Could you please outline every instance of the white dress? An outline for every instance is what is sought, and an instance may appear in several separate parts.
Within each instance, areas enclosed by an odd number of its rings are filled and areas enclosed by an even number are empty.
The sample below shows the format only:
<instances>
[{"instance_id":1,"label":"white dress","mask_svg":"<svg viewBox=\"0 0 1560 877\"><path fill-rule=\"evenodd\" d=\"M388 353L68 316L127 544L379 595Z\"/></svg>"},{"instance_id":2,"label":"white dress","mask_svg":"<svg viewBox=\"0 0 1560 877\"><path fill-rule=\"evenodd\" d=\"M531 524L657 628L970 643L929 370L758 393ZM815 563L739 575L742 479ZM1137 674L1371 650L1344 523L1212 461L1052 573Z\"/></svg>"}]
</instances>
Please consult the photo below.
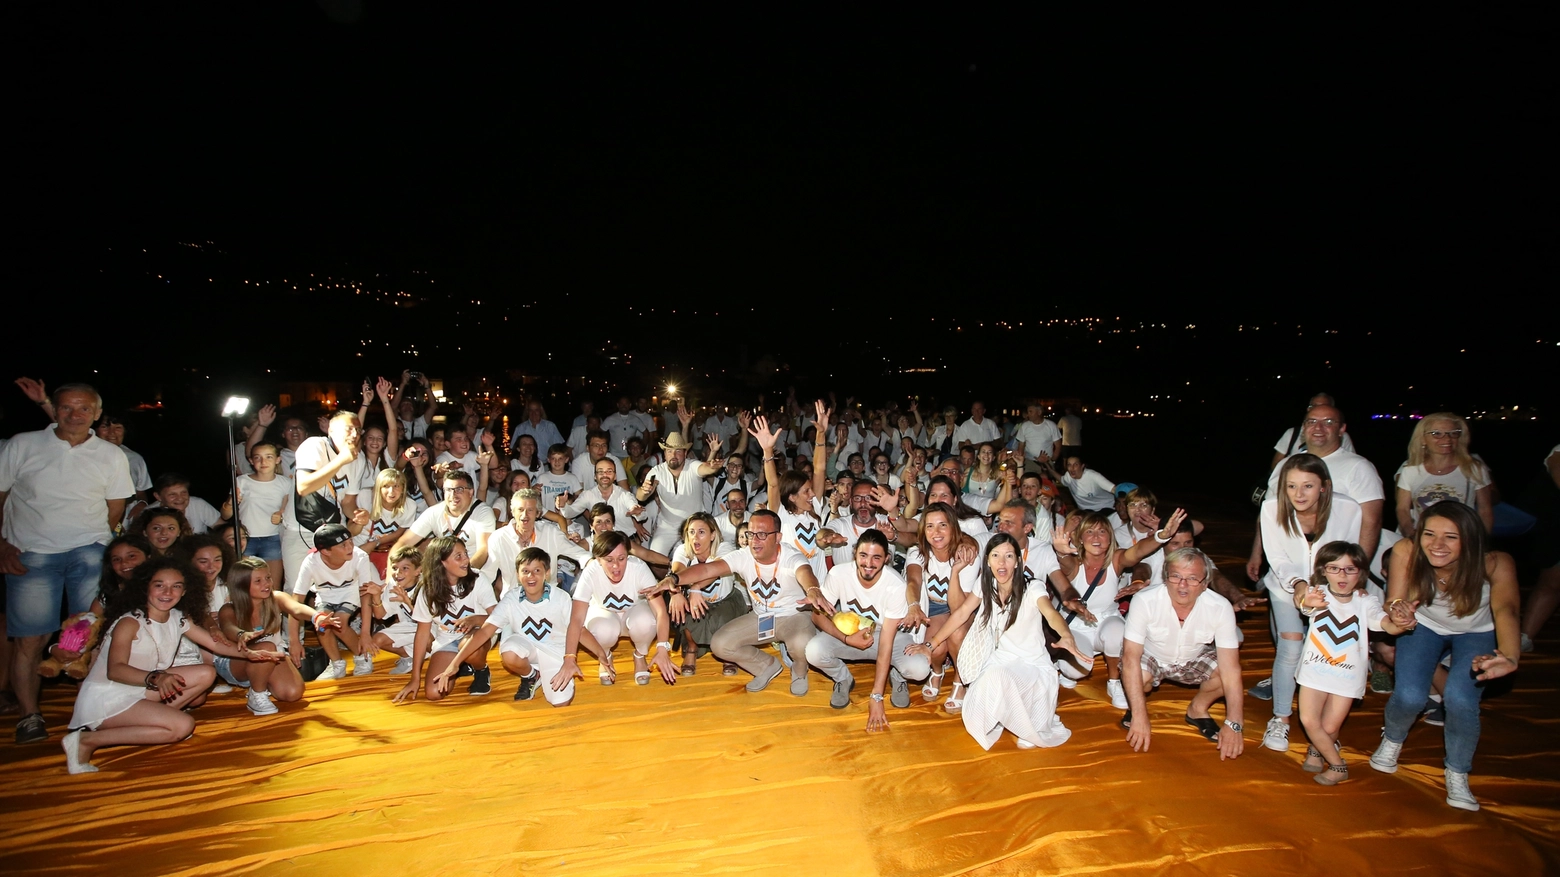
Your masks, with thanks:
<instances>
[{"instance_id":1,"label":"white dress","mask_svg":"<svg viewBox=\"0 0 1560 877\"><path fill-rule=\"evenodd\" d=\"M102 645L90 671L80 687L69 728L94 730L105 720L124 712L145 699L147 691L143 686L126 684L111 680L107 676L110 650L114 628L131 618L140 626L132 643L128 662L130 666L142 671L166 670L171 666L189 625L182 613L174 608L167 620L159 623L150 620L140 613L122 616L114 622L102 637Z\"/></svg>"},{"instance_id":2,"label":"white dress","mask_svg":"<svg viewBox=\"0 0 1560 877\"><path fill-rule=\"evenodd\" d=\"M1055 747L1067 741L1072 734L1055 715L1059 677L1046 648L1043 626L1046 622L1038 606L1037 588L1026 594L1014 624L1002 633L988 665L966 692L962 714L964 727L983 748L989 750L1005 729L1024 741L1043 747ZM999 610L992 619L993 624L1005 624L1008 612ZM975 625L985 624L984 612L977 610Z\"/></svg>"}]
</instances>

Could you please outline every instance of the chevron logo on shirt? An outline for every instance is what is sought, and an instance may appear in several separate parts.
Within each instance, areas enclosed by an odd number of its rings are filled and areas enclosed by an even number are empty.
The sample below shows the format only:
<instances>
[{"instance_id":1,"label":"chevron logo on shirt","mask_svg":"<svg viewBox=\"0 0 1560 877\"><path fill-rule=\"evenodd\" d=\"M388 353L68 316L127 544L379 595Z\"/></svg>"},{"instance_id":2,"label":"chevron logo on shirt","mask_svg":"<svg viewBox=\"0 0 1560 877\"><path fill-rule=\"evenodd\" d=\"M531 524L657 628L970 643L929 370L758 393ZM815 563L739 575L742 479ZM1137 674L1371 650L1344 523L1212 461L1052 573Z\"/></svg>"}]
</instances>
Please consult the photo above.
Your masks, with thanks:
<instances>
[{"instance_id":1,"label":"chevron logo on shirt","mask_svg":"<svg viewBox=\"0 0 1560 877\"><path fill-rule=\"evenodd\" d=\"M527 617L520 627L520 632L537 642L544 641L553 629L550 619L534 619Z\"/></svg>"},{"instance_id":2,"label":"chevron logo on shirt","mask_svg":"<svg viewBox=\"0 0 1560 877\"><path fill-rule=\"evenodd\" d=\"M621 611L634 603L634 598L627 595L613 594L609 594L602 599L604 607L612 611Z\"/></svg>"},{"instance_id":3,"label":"chevron logo on shirt","mask_svg":"<svg viewBox=\"0 0 1560 877\"><path fill-rule=\"evenodd\" d=\"M932 575L928 575L926 581L929 596L938 602L947 603L949 587L949 578Z\"/></svg>"},{"instance_id":4,"label":"chevron logo on shirt","mask_svg":"<svg viewBox=\"0 0 1560 877\"><path fill-rule=\"evenodd\" d=\"M755 577L754 581L750 586L753 593L765 601L770 601L777 597L781 590L781 586L777 579L766 580Z\"/></svg>"},{"instance_id":5,"label":"chevron logo on shirt","mask_svg":"<svg viewBox=\"0 0 1560 877\"><path fill-rule=\"evenodd\" d=\"M816 523L796 524L794 543L808 558L812 557L817 551L817 543L818 527Z\"/></svg>"},{"instance_id":6,"label":"chevron logo on shirt","mask_svg":"<svg viewBox=\"0 0 1560 877\"><path fill-rule=\"evenodd\" d=\"M1358 641L1360 637L1358 617L1351 618L1347 621L1341 621L1324 608L1311 618L1310 640L1328 663L1336 665L1344 663L1348 658L1348 643Z\"/></svg>"},{"instance_id":7,"label":"chevron logo on shirt","mask_svg":"<svg viewBox=\"0 0 1560 877\"><path fill-rule=\"evenodd\" d=\"M453 630L456 623L464 618L475 614L474 610L469 606L461 605L451 610L447 610L440 618L441 627L448 630Z\"/></svg>"},{"instance_id":8,"label":"chevron logo on shirt","mask_svg":"<svg viewBox=\"0 0 1560 877\"><path fill-rule=\"evenodd\" d=\"M384 536L396 531L398 528L393 522L375 521L372 526L372 535L377 536Z\"/></svg>"},{"instance_id":9,"label":"chevron logo on shirt","mask_svg":"<svg viewBox=\"0 0 1560 877\"><path fill-rule=\"evenodd\" d=\"M869 606L864 607L852 599L847 601L844 607L845 611L851 611L868 618L875 623L881 621L876 609Z\"/></svg>"},{"instance_id":10,"label":"chevron logo on shirt","mask_svg":"<svg viewBox=\"0 0 1560 877\"><path fill-rule=\"evenodd\" d=\"M343 475L332 476L330 483L333 492L338 498L346 491L350 483L350 479Z\"/></svg>"}]
</instances>

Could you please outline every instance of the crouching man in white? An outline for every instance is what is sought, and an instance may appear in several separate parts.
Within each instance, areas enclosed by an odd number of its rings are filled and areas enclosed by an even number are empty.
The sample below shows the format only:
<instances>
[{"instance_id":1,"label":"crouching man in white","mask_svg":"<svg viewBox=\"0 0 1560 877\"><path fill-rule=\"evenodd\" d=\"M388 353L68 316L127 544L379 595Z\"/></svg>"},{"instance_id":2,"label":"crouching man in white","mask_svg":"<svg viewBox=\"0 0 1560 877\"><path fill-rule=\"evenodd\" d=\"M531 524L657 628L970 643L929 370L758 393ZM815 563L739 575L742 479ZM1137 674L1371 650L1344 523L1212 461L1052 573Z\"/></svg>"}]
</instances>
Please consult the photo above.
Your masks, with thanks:
<instances>
[{"instance_id":1,"label":"crouching man in white","mask_svg":"<svg viewBox=\"0 0 1560 877\"><path fill-rule=\"evenodd\" d=\"M575 583L563 667L573 677L580 675L575 654L586 628L604 650L599 677L602 685L612 685L615 680L610 651L626 632L633 646L636 684L647 685L650 680L649 662L653 662L667 684L675 684L677 672L670 659L670 625L665 602L661 598L647 599L658 583L646 563L629 555L628 537L616 530L609 530L595 536L592 546L592 559Z\"/></svg>"},{"instance_id":2,"label":"crouching man in white","mask_svg":"<svg viewBox=\"0 0 1560 877\"><path fill-rule=\"evenodd\" d=\"M529 547L519 553L515 574L519 587L510 588L489 615L477 635L469 640L442 674L446 686L457 672L459 664L479 648L486 649L489 638L501 629L509 632L501 641L500 656L504 668L521 679L513 700L531 700L540 687L549 703L555 707L568 706L575 694L574 674L563 672L564 656L573 602L568 592L548 584L551 557L541 548ZM580 631L580 643L610 666L610 658L586 627ZM548 686L539 686L544 675L549 681Z\"/></svg>"},{"instance_id":3,"label":"crouching man in white","mask_svg":"<svg viewBox=\"0 0 1560 877\"><path fill-rule=\"evenodd\" d=\"M811 638L806 649L807 663L835 681L831 706L839 710L849 706L854 677L844 661L874 660L875 665L867 728L870 732L889 728L883 703L886 683L892 682L891 701L896 708L909 707L908 680L925 680L930 674L930 663L926 654L906 654L914 635L898 629L908 610L905 579L886 565L889 554L888 540L880 530L865 530L856 544L853 562L834 567L825 578L821 588L825 600L840 611L855 613L873 624L877 632L892 632L888 648L880 648L871 630L858 630L846 635L829 615L817 610L812 617L821 634Z\"/></svg>"},{"instance_id":4,"label":"crouching man in white","mask_svg":"<svg viewBox=\"0 0 1560 877\"><path fill-rule=\"evenodd\" d=\"M1127 618L1122 662L1123 681L1130 707L1121 722L1133 751L1148 751L1151 731L1145 704L1147 693L1165 680L1198 687L1184 720L1219 747L1221 760L1242 754L1243 692L1239 662L1238 633L1233 609L1226 599L1206 589L1215 567L1209 558L1197 548L1184 548L1170 554L1164 562L1165 585L1144 590L1137 595ZM1222 697L1226 698L1226 719L1222 726L1208 715L1212 703Z\"/></svg>"}]
</instances>

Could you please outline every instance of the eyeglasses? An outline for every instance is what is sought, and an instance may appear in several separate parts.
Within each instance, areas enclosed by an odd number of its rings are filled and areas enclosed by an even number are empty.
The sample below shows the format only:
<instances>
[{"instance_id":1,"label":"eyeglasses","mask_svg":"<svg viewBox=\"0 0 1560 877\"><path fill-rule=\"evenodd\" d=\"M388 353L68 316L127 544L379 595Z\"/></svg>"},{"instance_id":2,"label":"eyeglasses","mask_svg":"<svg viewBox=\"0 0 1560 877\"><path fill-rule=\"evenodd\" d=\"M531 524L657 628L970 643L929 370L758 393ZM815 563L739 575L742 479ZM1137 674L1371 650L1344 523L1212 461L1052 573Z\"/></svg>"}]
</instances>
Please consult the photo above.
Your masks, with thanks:
<instances>
[{"instance_id":1,"label":"eyeglasses","mask_svg":"<svg viewBox=\"0 0 1560 877\"><path fill-rule=\"evenodd\" d=\"M1177 573L1169 573L1166 577L1167 583L1172 585L1184 583L1195 586L1204 583L1205 578L1181 575Z\"/></svg>"},{"instance_id":2,"label":"eyeglasses","mask_svg":"<svg viewBox=\"0 0 1560 877\"><path fill-rule=\"evenodd\" d=\"M1342 567L1335 565L1325 565L1324 572L1329 575L1340 576L1352 576L1357 574L1361 571L1356 567Z\"/></svg>"},{"instance_id":3,"label":"eyeglasses","mask_svg":"<svg viewBox=\"0 0 1560 877\"><path fill-rule=\"evenodd\" d=\"M1127 503L1127 508L1132 509L1137 508L1148 509L1152 508L1152 504L1145 501L1135 501Z\"/></svg>"},{"instance_id":4,"label":"eyeglasses","mask_svg":"<svg viewBox=\"0 0 1560 877\"><path fill-rule=\"evenodd\" d=\"M1448 431L1436 430L1427 431L1426 435L1431 438L1440 439L1438 438L1448 437L1456 439L1463 435L1463 430L1457 429Z\"/></svg>"},{"instance_id":5,"label":"eyeglasses","mask_svg":"<svg viewBox=\"0 0 1560 877\"><path fill-rule=\"evenodd\" d=\"M776 536L778 535L778 531L757 531L749 529L748 532L749 539L760 540Z\"/></svg>"},{"instance_id":6,"label":"eyeglasses","mask_svg":"<svg viewBox=\"0 0 1560 877\"><path fill-rule=\"evenodd\" d=\"M1309 418L1303 421L1303 426L1308 428L1318 425L1334 426L1339 425L1339 421L1329 418L1318 419L1314 418Z\"/></svg>"},{"instance_id":7,"label":"eyeglasses","mask_svg":"<svg viewBox=\"0 0 1560 877\"><path fill-rule=\"evenodd\" d=\"M468 493L473 492L473 488L465 486L459 486L455 487L445 487L445 493Z\"/></svg>"}]
</instances>

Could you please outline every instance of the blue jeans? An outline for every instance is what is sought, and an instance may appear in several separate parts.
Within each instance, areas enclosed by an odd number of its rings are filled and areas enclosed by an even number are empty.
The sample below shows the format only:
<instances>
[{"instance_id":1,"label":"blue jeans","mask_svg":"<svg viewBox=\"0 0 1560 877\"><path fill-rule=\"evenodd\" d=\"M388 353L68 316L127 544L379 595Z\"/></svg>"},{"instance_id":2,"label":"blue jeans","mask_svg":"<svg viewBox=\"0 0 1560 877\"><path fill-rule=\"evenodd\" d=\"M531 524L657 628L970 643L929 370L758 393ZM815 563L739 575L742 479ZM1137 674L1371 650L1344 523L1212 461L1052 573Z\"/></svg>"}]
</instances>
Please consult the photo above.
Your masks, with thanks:
<instances>
[{"instance_id":1,"label":"blue jeans","mask_svg":"<svg viewBox=\"0 0 1560 877\"><path fill-rule=\"evenodd\" d=\"M1484 686L1473 677L1471 662L1475 656L1493 653L1496 643L1495 631L1443 636L1421 625L1397 638L1394 690L1385 708L1385 739L1401 744L1426 705L1434 672L1444 654L1450 650L1451 662L1443 696L1446 718L1444 729L1446 769L1469 774L1480 731L1480 703Z\"/></svg>"},{"instance_id":2,"label":"blue jeans","mask_svg":"<svg viewBox=\"0 0 1560 877\"><path fill-rule=\"evenodd\" d=\"M59 553L21 552L19 561L29 571L22 575L7 576L7 635L13 637L46 636L60 630L62 602L68 598L69 614L87 611L98 594L104 553L104 544L93 543Z\"/></svg>"},{"instance_id":3,"label":"blue jeans","mask_svg":"<svg viewBox=\"0 0 1560 877\"><path fill-rule=\"evenodd\" d=\"M1272 711L1274 716L1286 718L1291 715L1297 686L1296 679L1304 645L1303 638L1307 628L1307 619L1295 608L1292 594L1271 585L1268 589L1270 616L1274 632L1275 655L1272 673ZM1301 638L1291 640L1282 638L1283 633L1299 634Z\"/></svg>"}]
</instances>

